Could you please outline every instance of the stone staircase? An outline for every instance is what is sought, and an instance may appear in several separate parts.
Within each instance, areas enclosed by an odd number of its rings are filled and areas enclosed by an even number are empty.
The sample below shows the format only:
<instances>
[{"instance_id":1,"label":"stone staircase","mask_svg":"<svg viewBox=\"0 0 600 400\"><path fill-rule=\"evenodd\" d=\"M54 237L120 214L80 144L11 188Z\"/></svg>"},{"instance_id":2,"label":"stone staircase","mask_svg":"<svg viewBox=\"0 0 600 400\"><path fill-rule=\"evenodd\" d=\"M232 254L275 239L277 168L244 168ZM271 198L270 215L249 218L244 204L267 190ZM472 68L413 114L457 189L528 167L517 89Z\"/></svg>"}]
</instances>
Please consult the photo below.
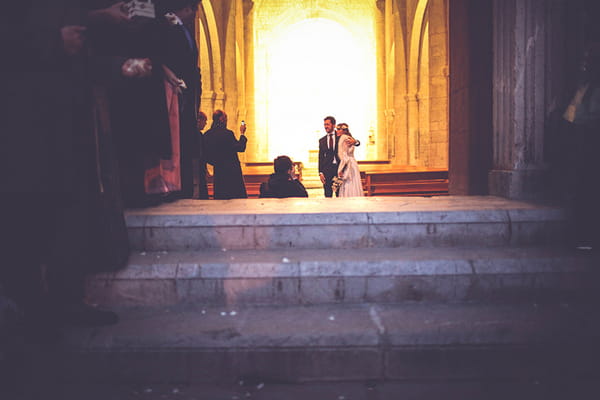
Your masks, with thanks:
<instances>
[{"instance_id":1,"label":"stone staircase","mask_svg":"<svg viewBox=\"0 0 600 400\"><path fill-rule=\"evenodd\" d=\"M91 301L120 310L122 321L114 327L69 330L63 355L64 379L82 382L128 383L257 381L261 382L443 380L553 379L557 377L598 377L597 361L600 319L593 305L599 288L598 261L591 253L579 253L564 246L566 221L562 209L489 197L447 197L432 198L278 199L215 201L183 201L154 208L127 212L127 221L134 250L128 267L116 273L96 275L88 281L88 295Z\"/></svg>"}]
</instances>

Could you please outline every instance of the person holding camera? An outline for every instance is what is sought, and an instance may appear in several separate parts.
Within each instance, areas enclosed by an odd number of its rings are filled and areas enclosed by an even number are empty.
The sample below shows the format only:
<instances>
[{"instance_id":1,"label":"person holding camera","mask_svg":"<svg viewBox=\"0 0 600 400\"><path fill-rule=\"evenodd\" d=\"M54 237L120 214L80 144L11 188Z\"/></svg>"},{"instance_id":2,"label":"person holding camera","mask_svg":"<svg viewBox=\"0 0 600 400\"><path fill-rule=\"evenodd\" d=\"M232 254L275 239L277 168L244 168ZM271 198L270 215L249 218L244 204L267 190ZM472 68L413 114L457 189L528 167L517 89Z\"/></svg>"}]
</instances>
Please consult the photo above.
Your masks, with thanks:
<instances>
[{"instance_id":1,"label":"person holding camera","mask_svg":"<svg viewBox=\"0 0 600 400\"><path fill-rule=\"evenodd\" d=\"M295 176L293 163L290 157L283 155L274 159L274 172L269 178L267 182L263 182L260 186L260 198L277 198L300 197L308 197L308 194L303 184Z\"/></svg>"},{"instance_id":2,"label":"person holding camera","mask_svg":"<svg viewBox=\"0 0 600 400\"><path fill-rule=\"evenodd\" d=\"M246 126L243 120L240 129L240 138L236 139L234 132L227 128L227 114L222 110L216 110L213 114L213 122L210 129L203 136L203 140L206 152L206 161L214 167L214 199L223 199L248 198L247 194L240 163L237 153L245 151L247 142L245 134L246 130Z\"/></svg>"}]
</instances>

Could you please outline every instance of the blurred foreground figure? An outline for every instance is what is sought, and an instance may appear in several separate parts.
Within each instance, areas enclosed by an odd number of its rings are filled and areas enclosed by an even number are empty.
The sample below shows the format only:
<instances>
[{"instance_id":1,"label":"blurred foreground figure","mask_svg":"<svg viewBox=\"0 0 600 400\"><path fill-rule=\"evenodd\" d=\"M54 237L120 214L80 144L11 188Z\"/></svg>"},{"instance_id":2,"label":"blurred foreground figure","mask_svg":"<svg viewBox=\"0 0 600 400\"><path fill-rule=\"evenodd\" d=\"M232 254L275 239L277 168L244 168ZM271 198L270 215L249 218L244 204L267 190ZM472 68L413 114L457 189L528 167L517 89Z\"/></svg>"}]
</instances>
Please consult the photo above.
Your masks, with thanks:
<instances>
[{"instance_id":1,"label":"blurred foreground figure","mask_svg":"<svg viewBox=\"0 0 600 400\"><path fill-rule=\"evenodd\" d=\"M90 74L89 65L102 65L91 58L93 53L86 43L93 24L126 24L129 20L121 2L96 10L82 9L78 1L63 0L51 1L8 2L1 16L0 51L11 58L2 64L2 116L0 120L0 172L3 184L0 207L2 232L0 279L3 295L14 301L22 314L19 331L25 337L38 341L53 341L60 325L69 324L93 326L117 323L118 315L92 307L84 303L84 278L91 272L118 269L126 263L129 251L115 169L107 107L101 94L101 86Z\"/></svg>"},{"instance_id":2,"label":"blurred foreground figure","mask_svg":"<svg viewBox=\"0 0 600 400\"><path fill-rule=\"evenodd\" d=\"M566 188L571 193L569 199L573 225L570 237L575 241L575 246L581 249L598 251L600 247L600 210L598 206L600 202L599 192L595 186L600 169L597 159L597 151L600 146L600 42L598 37L595 42L589 43L582 62L579 84L569 105L563 115L566 125L562 136L561 150L566 152L566 162L562 167L567 171Z\"/></svg>"},{"instance_id":3,"label":"blurred foreground figure","mask_svg":"<svg viewBox=\"0 0 600 400\"><path fill-rule=\"evenodd\" d=\"M160 40L162 45L161 53L162 61L165 67L167 80L178 87L179 97L179 125L181 176L181 198L192 198L194 194L194 168L193 161L199 158L200 144L199 137L197 133L197 118L201 95L201 77L198 65L198 49L194 33L194 21L200 0L162 0L157 3L162 18Z\"/></svg>"}]
</instances>

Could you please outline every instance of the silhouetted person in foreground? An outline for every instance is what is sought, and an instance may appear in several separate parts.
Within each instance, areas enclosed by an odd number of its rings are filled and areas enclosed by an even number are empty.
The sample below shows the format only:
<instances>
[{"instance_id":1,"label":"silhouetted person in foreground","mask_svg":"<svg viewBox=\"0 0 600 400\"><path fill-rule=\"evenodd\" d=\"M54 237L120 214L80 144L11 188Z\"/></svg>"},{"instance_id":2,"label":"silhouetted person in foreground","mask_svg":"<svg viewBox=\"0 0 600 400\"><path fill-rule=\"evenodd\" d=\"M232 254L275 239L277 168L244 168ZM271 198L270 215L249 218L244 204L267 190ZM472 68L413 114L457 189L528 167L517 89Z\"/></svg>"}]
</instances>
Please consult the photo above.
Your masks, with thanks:
<instances>
[{"instance_id":1,"label":"silhouetted person in foreground","mask_svg":"<svg viewBox=\"0 0 600 400\"><path fill-rule=\"evenodd\" d=\"M308 193L303 185L296 177L294 173L294 166L292 160L287 156L283 155L278 157L274 160L274 172L269 178L268 182L263 182L260 186L260 193L259 197L264 198L277 198L300 197L308 197Z\"/></svg>"},{"instance_id":2,"label":"silhouetted person in foreground","mask_svg":"<svg viewBox=\"0 0 600 400\"><path fill-rule=\"evenodd\" d=\"M0 198L1 242L0 279L3 295L14 301L24 317L19 324L20 336L36 341L49 342L58 339L58 328L66 324L94 326L117 323L119 317L113 312L100 310L84 302L85 275L103 268L115 269L124 265L128 254L127 239L122 212L119 206L111 160L106 156L111 144L100 122L103 118L92 93L91 65L98 66L90 58L87 38L94 23L119 24L129 23L122 3L89 13L76 2L58 0L52 1L9 2L1 17L0 52L11 57L11 62L2 64L0 75L3 80L1 95L5 114L0 120L0 172L3 184ZM125 246L122 258L111 244L112 237L120 237ZM116 221L116 225L108 226L108 219Z\"/></svg>"},{"instance_id":3,"label":"silhouetted person in foreground","mask_svg":"<svg viewBox=\"0 0 600 400\"><path fill-rule=\"evenodd\" d=\"M162 61L172 72L179 83L180 160L181 170L181 198L192 198L194 194L194 162L196 158L198 146L197 125L197 114L199 109L201 94L201 76L198 64L198 49L194 33L194 21L200 0L162 0L157 3L163 19L161 42L162 42ZM169 73L167 78L173 80Z\"/></svg>"},{"instance_id":4,"label":"silhouetted person in foreground","mask_svg":"<svg viewBox=\"0 0 600 400\"><path fill-rule=\"evenodd\" d=\"M600 193L597 187L597 183L600 172L600 166L597 153L600 146L600 41L596 37L596 41L588 44L581 71L581 78L577 89L570 104L567 108L563 116L568 123L564 133L564 139L567 155L567 162L564 167L569 169L567 184L573 192L570 203L573 221L572 232L571 236L578 248L600 250Z\"/></svg>"}]
</instances>

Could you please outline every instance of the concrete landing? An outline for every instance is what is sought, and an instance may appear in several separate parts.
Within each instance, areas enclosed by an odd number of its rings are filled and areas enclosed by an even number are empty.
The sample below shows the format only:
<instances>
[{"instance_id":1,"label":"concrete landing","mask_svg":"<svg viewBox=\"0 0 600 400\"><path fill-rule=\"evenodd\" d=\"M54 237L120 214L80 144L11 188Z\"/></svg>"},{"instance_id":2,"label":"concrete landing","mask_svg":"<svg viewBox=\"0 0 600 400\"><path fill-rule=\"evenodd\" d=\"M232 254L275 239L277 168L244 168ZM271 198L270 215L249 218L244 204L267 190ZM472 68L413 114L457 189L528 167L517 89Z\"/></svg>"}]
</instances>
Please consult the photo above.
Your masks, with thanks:
<instances>
[{"instance_id":1,"label":"concrete landing","mask_svg":"<svg viewBox=\"0 0 600 400\"><path fill-rule=\"evenodd\" d=\"M519 380L513 381L499 380L470 381L398 382L378 382L368 381L362 382L296 383L267 383L256 381L226 384L165 384L95 385L87 386L75 384L60 388L51 393L58 393L54 398L65 400L114 400L137 400L141 398L148 400L237 400L245 399L260 400L367 400L430 399L491 400L553 400L576 399L600 399L600 389L593 379L549 379ZM49 398L46 387L37 398Z\"/></svg>"},{"instance_id":2,"label":"concrete landing","mask_svg":"<svg viewBox=\"0 0 600 400\"><path fill-rule=\"evenodd\" d=\"M396 197L297 199L240 199L224 201L196 200L185 200L148 209L128 211L126 217L133 249L147 251L167 251L215 249L259 249L302 248L306 249L459 246L496 246L556 243L564 239L565 214L561 209L492 197L467 197L445 196L428 198Z\"/></svg>"}]
</instances>

